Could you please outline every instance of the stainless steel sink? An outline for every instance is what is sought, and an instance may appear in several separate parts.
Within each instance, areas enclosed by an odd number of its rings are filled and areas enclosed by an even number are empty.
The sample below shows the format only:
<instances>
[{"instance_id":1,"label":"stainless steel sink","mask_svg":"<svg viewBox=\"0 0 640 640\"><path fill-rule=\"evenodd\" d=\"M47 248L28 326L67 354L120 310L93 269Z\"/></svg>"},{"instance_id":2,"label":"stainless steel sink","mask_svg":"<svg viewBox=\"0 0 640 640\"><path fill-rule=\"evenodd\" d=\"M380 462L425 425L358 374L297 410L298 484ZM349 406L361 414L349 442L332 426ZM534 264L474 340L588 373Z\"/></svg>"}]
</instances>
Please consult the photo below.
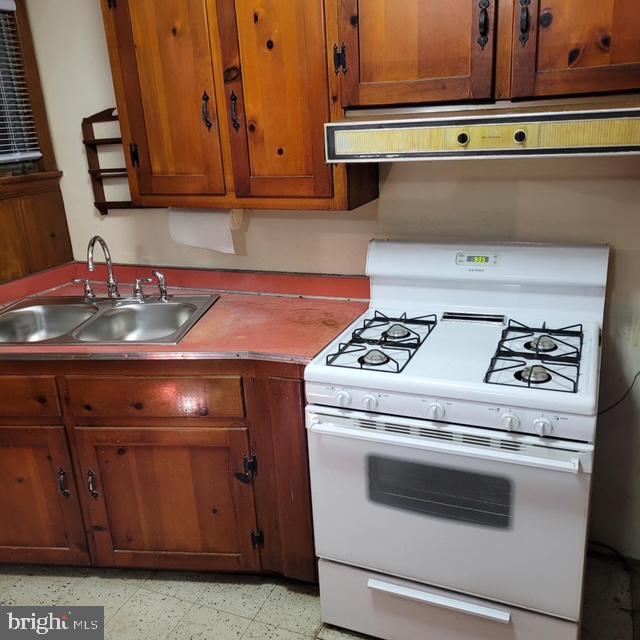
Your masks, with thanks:
<instances>
[{"instance_id":1,"label":"stainless steel sink","mask_svg":"<svg viewBox=\"0 0 640 640\"><path fill-rule=\"evenodd\" d=\"M163 302L157 297L146 298L145 303L135 299L114 300L97 298L89 303L80 297L35 298L24 300L12 306L0 314L0 344L19 344L32 343L58 345L69 345L86 343L101 344L150 343L175 344L185 335L215 302L219 296L171 296L167 302Z\"/></svg>"},{"instance_id":2,"label":"stainless steel sink","mask_svg":"<svg viewBox=\"0 0 640 640\"><path fill-rule=\"evenodd\" d=\"M0 315L0 343L26 343L47 341L64 335L94 315L99 310L95 305L81 303L45 304L32 303L28 306L12 310Z\"/></svg>"},{"instance_id":3,"label":"stainless steel sink","mask_svg":"<svg viewBox=\"0 0 640 640\"><path fill-rule=\"evenodd\" d=\"M74 333L77 339L84 342L98 342L102 343L123 342L142 342L158 340L174 334L191 318L197 309L195 305L182 302L161 302L122 306L107 310L97 319Z\"/></svg>"}]
</instances>

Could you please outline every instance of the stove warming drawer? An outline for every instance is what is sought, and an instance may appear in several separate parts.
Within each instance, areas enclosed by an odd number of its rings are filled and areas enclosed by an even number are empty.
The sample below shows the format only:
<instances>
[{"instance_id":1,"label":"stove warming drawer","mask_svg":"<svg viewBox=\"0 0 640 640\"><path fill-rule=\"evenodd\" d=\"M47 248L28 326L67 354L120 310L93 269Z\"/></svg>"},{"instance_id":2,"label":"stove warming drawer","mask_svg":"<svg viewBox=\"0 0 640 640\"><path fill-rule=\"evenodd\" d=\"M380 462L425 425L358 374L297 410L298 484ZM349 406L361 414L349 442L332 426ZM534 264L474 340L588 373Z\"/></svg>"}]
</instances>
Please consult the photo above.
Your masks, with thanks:
<instances>
[{"instance_id":1,"label":"stove warming drawer","mask_svg":"<svg viewBox=\"0 0 640 640\"><path fill-rule=\"evenodd\" d=\"M322 617L325 622L388 640L415 640L419 638L459 640L578 640L578 624L446 591L368 571L320 560L319 565Z\"/></svg>"}]
</instances>

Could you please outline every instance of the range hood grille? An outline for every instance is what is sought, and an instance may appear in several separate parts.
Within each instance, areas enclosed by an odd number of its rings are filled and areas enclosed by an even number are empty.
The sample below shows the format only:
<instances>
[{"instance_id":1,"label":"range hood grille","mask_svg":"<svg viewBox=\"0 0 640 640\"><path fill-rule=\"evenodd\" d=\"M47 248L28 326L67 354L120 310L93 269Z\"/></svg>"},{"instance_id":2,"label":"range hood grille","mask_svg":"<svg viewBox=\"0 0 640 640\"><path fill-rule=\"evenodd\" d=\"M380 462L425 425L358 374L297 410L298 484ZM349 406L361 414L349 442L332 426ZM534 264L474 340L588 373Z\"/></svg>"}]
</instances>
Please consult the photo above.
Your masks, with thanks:
<instances>
[{"instance_id":1,"label":"range hood grille","mask_svg":"<svg viewBox=\"0 0 640 640\"><path fill-rule=\"evenodd\" d=\"M640 153L640 112L640 108L569 110L556 112L484 113L430 115L423 117L413 115L407 118L396 117L367 121L361 118L326 125L326 150L328 162L358 162L468 158L619 154Z\"/></svg>"}]
</instances>

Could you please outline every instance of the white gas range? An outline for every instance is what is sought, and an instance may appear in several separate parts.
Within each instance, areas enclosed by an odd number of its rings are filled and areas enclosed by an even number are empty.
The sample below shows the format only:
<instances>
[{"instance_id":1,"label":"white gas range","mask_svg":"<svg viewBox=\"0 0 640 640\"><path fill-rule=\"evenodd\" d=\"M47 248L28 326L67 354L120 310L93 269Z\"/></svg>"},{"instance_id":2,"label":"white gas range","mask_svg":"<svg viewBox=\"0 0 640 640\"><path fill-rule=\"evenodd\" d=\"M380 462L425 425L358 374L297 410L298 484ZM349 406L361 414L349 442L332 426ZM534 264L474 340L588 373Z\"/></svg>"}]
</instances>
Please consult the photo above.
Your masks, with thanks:
<instances>
[{"instance_id":1,"label":"white gas range","mask_svg":"<svg viewBox=\"0 0 640 640\"><path fill-rule=\"evenodd\" d=\"M394 242L371 242L367 265L371 283L371 308L309 364L305 371L312 496L324 621L389 640L421 637L455 639L576 639L578 635L598 395L601 326L603 317L608 259L607 247L566 247L539 245L434 245Z\"/></svg>"}]
</instances>

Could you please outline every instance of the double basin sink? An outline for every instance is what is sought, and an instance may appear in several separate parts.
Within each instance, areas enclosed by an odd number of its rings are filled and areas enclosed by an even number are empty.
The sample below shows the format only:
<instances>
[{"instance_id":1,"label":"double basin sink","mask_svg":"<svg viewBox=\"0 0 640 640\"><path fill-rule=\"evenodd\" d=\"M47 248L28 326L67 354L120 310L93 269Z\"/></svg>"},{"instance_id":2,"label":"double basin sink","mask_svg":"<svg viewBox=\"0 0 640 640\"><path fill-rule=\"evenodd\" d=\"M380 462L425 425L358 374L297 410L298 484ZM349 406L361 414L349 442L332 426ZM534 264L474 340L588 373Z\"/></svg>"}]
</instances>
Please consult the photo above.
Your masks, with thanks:
<instances>
[{"instance_id":1,"label":"double basin sink","mask_svg":"<svg viewBox=\"0 0 640 640\"><path fill-rule=\"evenodd\" d=\"M22 344L31 343L56 345L146 343L175 344L185 335L215 302L219 296L172 296L167 302L151 297L142 302L136 299L113 300L105 299L86 300L81 297L52 297L30 298L13 305L0 314L0 344Z\"/></svg>"}]
</instances>

